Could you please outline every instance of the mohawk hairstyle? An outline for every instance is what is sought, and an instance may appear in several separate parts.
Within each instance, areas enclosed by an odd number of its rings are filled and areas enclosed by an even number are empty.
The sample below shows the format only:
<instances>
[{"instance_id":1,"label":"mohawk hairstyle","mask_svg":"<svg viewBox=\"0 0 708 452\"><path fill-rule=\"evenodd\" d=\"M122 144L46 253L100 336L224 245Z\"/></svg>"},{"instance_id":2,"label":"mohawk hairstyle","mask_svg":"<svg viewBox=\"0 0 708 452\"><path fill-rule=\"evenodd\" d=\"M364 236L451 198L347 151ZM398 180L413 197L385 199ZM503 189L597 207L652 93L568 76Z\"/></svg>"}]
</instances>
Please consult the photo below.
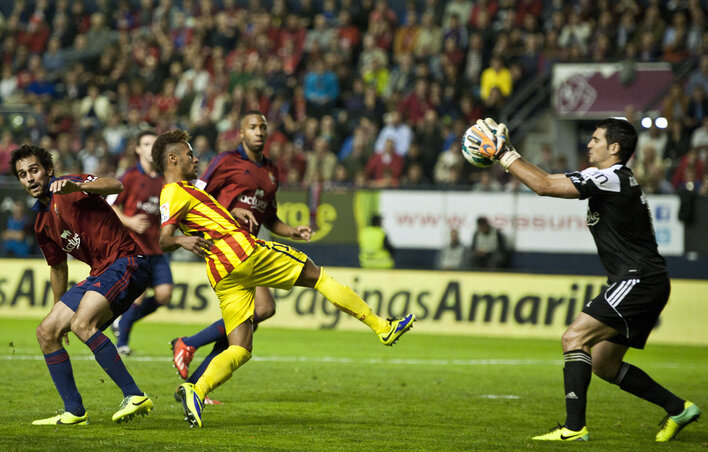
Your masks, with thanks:
<instances>
[{"instance_id":1,"label":"mohawk hairstyle","mask_svg":"<svg viewBox=\"0 0 708 452\"><path fill-rule=\"evenodd\" d=\"M158 173L164 174L165 166L165 160L170 147L181 142L189 142L190 136L187 132L177 129L160 134L154 143L152 149L153 164Z\"/></svg>"}]
</instances>

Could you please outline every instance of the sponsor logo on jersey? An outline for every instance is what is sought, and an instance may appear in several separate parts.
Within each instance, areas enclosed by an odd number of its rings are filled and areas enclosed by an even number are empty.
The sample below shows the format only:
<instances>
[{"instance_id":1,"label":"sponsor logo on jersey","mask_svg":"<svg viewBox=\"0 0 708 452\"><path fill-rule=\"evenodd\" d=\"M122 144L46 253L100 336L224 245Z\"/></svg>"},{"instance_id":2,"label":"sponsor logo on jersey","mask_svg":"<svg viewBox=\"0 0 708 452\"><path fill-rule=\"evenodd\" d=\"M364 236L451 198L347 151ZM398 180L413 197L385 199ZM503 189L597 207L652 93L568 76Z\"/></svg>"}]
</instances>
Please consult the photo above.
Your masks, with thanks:
<instances>
[{"instance_id":1,"label":"sponsor logo on jersey","mask_svg":"<svg viewBox=\"0 0 708 452\"><path fill-rule=\"evenodd\" d=\"M62 239L67 241L66 245L62 247L63 250L70 253L76 249L80 248L80 239L79 235L68 230L64 230L61 235Z\"/></svg>"},{"instance_id":2,"label":"sponsor logo on jersey","mask_svg":"<svg viewBox=\"0 0 708 452\"><path fill-rule=\"evenodd\" d=\"M238 201L251 207L251 209L260 211L261 212L265 212L268 204L265 200L261 199L265 194L264 190L260 189L257 189L252 196L243 194L238 197Z\"/></svg>"},{"instance_id":3,"label":"sponsor logo on jersey","mask_svg":"<svg viewBox=\"0 0 708 452\"><path fill-rule=\"evenodd\" d=\"M589 209L588 208L587 215L587 225L590 226L595 226L600 220L600 214L597 212L593 212Z\"/></svg>"},{"instance_id":4,"label":"sponsor logo on jersey","mask_svg":"<svg viewBox=\"0 0 708 452\"><path fill-rule=\"evenodd\" d=\"M160 215L159 198L156 196L150 196L148 201L144 202L140 201L137 202L137 210L141 210L150 215Z\"/></svg>"}]
</instances>

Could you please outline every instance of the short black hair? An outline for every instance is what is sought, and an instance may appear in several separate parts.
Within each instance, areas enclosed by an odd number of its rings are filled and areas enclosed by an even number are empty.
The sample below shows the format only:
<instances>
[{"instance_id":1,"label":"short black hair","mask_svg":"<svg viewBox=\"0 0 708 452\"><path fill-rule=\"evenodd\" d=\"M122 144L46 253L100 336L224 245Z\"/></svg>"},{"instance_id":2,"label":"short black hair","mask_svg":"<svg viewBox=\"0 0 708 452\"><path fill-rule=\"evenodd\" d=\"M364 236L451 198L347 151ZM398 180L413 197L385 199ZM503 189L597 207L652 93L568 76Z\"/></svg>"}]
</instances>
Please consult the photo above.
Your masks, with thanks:
<instances>
[{"instance_id":1,"label":"short black hair","mask_svg":"<svg viewBox=\"0 0 708 452\"><path fill-rule=\"evenodd\" d=\"M624 119L612 118L608 118L597 123L596 128L601 128L605 130L605 135L608 146L616 142L620 146L619 157L622 164L626 164L635 151L638 137L636 130L630 122Z\"/></svg>"},{"instance_id":2,"label":"short black hair","mask_svg":"<svg viewBox=\"0 0 708 452\"><path fill-rule=\"evenodd\" d=\"M176 129L160 134L154 143L151 152L155 168L159 174L164 174L165 166L165 159L167 152L167 148L175 144L182 142L189 142L190 136L186 131Z\"/></svg>"},{"instance_id":3,"label":"short black hair","mask_svg":"<svg viewBox=\"0 0 708 452\"><path fill-rule=\"evenodd\" d=\"M239 121L239 127L241 127L241 125L246 118L253 115L262 116L265 118L265 115L261 112L257 110L249 110L242 114Z\"/></svg>"},{"instance_id":4,"label":"short black hair","mask_svg":"<svg viewBox=\"0 0 708 452\"><path fill-rule=\"evenodd\" d=\"M47 171L54 168L52 156L50 152L40 147L26 144L12 151L10 164L13 174L19 179L17 172L16 165L18 161L34 156L35 156L44 169Z\"/></svg>"}]
</instances>

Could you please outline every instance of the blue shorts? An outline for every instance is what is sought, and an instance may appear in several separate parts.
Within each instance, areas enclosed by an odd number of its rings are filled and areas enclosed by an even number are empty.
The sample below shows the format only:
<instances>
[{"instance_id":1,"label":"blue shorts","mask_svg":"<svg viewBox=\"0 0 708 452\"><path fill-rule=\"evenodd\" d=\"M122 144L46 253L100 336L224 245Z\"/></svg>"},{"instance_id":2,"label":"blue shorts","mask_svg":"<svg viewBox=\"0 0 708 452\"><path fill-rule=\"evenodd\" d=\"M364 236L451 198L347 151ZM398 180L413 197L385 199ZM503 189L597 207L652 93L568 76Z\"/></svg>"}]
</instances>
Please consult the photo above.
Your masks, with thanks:
<instances>
[{"instance_id":1,"label":"blue shorts","mask_svg":"<svg viewBox=\"0 0 708 452\"><path fill-rule=\"evenodd\" d=\"M132 304L149 286L152 276L148 258L142 255L119 258L99 275L89 277L69 289L69 290L59 299L75 313L86 291L93 291L99 293L107 299L113 313L113 318L99 328L102 330L109 326L113 320L126 311Z\"/></svg>"},{"instance_id":2,"label":"blue shorts","mask_svg":"<svg viewBox=\"0 0 708 452\"><path fill-rule=\"evenodd\" d=\"M169 260L166 255L162 254L163 255L149 255L145 257L148 259L148 264L152 273L152 279L151 286L153 287L165 284L173 285L173 280L171 270L169 264Z\"/></svg>"}]
</instances>

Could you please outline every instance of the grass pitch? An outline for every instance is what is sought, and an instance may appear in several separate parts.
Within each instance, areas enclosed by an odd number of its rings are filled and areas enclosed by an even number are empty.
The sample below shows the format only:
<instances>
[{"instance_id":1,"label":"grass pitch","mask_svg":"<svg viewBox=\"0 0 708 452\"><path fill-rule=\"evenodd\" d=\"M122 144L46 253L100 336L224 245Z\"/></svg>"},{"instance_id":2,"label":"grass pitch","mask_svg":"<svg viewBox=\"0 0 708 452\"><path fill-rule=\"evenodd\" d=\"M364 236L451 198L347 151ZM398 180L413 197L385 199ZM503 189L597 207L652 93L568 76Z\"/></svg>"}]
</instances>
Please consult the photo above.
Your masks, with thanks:
<instances>
[{"instance_id":1,"label":"grass pitch","mask_svg":"<svg viewBox=\"0 0 708 452\"><path fill-rule=\"evenodd\" d=\"M67 450L76 451L151 450L375 451L563 450L624 451L650 450L677 451L708 449L708 431L702 421L688 427L672 443L656 444L653 439L664 411L595 378L589 392L588 426L593 441L581 444L538 443L529 439L564 420L561 349L558 341L508 339L416 334L415 328L392 348L383 347L372 333L321 330L311 331L269 328L266 322L255 335L254 358L211 396L225 405L205 407L203 429L190 429L183 418L181 405L174 401L173 393L180 381L171 365L170 338L196 332L200 326L144 323L135 326L132 342L134 355L124 360L140 387L152 397L156 408L150 415L119 426L110 421L123 396L93 360L89 350L73 335L69 349L78 386L89 414L90 426L62 427L30 426L32 420L53 415L62 405L51 381L34 336L37 320L0 319L0 380L3 393L0 415L0 450ZM630 351L627 358L682 397L688 397L708 413L708 348L652 345L645 352ZM195 368L208 350L203 348L191 366Z\"/></svg>"}]
</instances>

